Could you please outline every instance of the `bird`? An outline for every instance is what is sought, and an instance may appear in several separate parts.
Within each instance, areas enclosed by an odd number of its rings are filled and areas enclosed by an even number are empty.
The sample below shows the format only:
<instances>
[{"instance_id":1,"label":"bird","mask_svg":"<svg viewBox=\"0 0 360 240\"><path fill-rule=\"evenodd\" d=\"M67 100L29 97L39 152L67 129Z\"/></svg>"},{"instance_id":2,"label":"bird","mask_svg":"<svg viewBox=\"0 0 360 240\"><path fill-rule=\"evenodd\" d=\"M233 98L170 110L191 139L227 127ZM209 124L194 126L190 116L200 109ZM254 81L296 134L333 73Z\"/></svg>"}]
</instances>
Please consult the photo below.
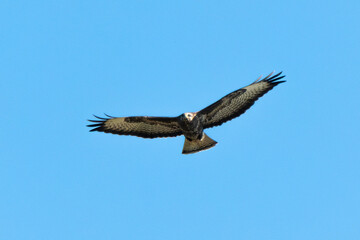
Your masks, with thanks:
<instances>
[{"instance_id":1,"label":"bird","mask_svg":"<svg viewBox=\"0 0 360 240\"><path fill-rule=\"evenodd\" d=\"M101 117L94 115L95 120L87 120L93 123L86 126L91 128L90 133L94 131L121 135L128 135L146 138L157 138L174 137L184 135L185 139L183 147L182 154L190 154L209 149L215 146L217 142L209 137L204 132L205 129L218 126L239 116L244 113L261 97L280 83L287 82L282 80L285 76L280 72L274 75L274 71L264 78L260 77L249 85L230 93L214 103L197 112L186 112L176 117L163 117L141 116L119 117L113 117L105 114L106 117Z\"/></svg>"}]
</instances>

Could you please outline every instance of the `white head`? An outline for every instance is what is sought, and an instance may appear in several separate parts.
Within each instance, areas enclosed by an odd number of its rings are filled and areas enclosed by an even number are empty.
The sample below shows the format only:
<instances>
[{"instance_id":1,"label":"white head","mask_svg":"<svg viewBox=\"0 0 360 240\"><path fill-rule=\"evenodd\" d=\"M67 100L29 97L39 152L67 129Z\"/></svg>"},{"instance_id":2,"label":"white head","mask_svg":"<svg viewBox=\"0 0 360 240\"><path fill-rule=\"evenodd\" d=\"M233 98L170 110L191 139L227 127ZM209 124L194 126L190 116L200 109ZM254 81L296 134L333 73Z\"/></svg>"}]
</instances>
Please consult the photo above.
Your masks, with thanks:
<instances>
[{"instance_id":1,"label":"white head","mask_svg":"<svg viewBox=\"0 0 360 240\"><path fill-rule=\"evenodd\" d=\"M185 118L189 121L192 121L195 116L195 114L190 112L186 112L188 113L184 113Z\"/></svg>"}]
</instances>

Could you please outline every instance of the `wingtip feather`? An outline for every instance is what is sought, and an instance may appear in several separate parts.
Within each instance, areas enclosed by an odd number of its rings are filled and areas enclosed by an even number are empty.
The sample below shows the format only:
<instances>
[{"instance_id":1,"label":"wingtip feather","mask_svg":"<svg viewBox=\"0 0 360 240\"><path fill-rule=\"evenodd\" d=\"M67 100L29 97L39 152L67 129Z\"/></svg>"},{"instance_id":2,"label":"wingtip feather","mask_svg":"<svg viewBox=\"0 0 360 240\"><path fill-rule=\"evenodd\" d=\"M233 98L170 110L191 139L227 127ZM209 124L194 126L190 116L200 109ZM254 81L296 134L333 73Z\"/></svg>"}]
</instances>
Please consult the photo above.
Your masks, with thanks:
<instances>
[{"instance_id":1,"label":"wingtip feather","mask_svg":"<svg viewBox=\"0 0 360 240\"><path fill-rule=\"evenodd\" d=\"M107 120L107 118L100 117L96 115L93 114L94 117L98 119L105 120Z\"/></svg>"},{"instance_id":2,"label":"wingtip feather","mask_svg":"<svg viewBox=\"0 0 360 240\"><path fill-rule=\"evenodd\" d=\"M116 118L105 113L103 114L109 118Z\"/></svg>"},{"instance_id":3,"label":"wingtip feather","mask_svg":"<svg viewBox=\"0 0 360 240\"><path fill-rule=\"evenodd\" d=\"M272 72L263 79L263 81L266 80L272 76L272 74L276 71L274 71Z\"/></svg>"},{"instance_id":4,"label":"wingtip feather","mask_svg":"<svg viewBox=\"0 0 360 240\"><path fill-rule=\"evenodd\" d=\"M94 128L89 130L90 132L99 131L103 131L103 127L105 122L111 118L107 118L96 116L98 115L93 115L93 116L98 119L94 120L88 119L88 121L93 123L95 124L89 124L85 126L89 127ZM107 116L109 115L104 114Z\"/></svg>"},{"instance_id":5,"label":"wingtip feather","mask_svg":"<svg viewBox=\"0 0 360 240\"><path fill-rule=\"evenodd\" d=\"M273 72L263 79L261 81L267 82L273 84L271 85L276 85L287 81L284 80L280 81L279 80L284 78L287 75L280 75L284 72L280 71L280 72L272 76L271 75L275 72Z\"/></svg>"},{"instance_id":6,"label":"wingtip feather","mask_svg":"<svg viewBox=\"0 0 360 240\"><path fill-rule=\"evenodd\" d=\"M101 131L102 127L96 127L98 128L94 128L90 130L89 131L89 132L100 131Z\"/></svg>"}]
</instances>

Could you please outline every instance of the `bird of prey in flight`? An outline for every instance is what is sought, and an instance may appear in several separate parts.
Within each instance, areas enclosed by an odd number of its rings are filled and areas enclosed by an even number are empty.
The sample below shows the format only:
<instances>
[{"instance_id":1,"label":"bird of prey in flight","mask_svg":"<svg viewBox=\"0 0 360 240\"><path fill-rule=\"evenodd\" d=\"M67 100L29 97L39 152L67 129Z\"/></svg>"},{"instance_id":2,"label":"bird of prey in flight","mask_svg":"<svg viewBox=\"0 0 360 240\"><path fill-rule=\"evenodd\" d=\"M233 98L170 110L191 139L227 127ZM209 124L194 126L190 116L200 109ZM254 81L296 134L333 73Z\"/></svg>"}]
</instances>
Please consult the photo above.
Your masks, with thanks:
<instances>
[{"instance_id":1,"label":"bird of prey in flight","mask_svg":"<svg viewBox=\"0 0 360 240\"><path fill-rule=\"evenodd\" d=\"M187 112L175 117L156 117L144 116L122 117L113 117L106 115L107 119L93 115L98 119L89 121L95 123L86 126L93 127L90 131L95 131L123 135L130 135L145 138L173 137L183 135L185 136L185 141L182 153L187 154L194 153L214 147L218 143L204 133L204 129L218 126L241 115L254 104L255 101L276 86L286 81L279 81L285 77L281 72L275 75L270 74L264 78L259 77L255 82L243 88L237 90L225 96L216 102L205 108L197 112Z\"/></svg>"}]
</instances>

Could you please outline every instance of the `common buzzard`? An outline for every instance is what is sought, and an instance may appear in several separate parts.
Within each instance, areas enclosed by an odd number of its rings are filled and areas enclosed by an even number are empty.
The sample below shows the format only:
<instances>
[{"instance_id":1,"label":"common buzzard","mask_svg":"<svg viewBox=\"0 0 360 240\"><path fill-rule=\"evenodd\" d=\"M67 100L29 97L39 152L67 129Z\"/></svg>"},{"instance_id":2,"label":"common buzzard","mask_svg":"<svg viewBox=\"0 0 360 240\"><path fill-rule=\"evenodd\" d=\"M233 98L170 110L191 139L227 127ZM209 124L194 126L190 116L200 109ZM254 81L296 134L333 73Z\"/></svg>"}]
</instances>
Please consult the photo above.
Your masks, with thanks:
<instances>
[{"instance_id":1,"label":"common buzzard","mask_svg":"<svg viewBox=\"0 0 360 240\"><path fill-rule=\"evenodd\" d=\"M218 143L206 135L203 130L207 128L218 126L242 114L253 105L255 101L277 85L284 82L279 80L285 77L281 72L275 75L271 74L262 79L260 77L250 85L235 91L227 95L216 102L198 112L190 112L184 113L177 117L152 117L146 116L124 117L113 117L106 115L106 118L95 116L98 120L88 120L94 123L86 126L94 128L89 131L96 131L121 135L131 135L146 138L173 137L181 135L185 135L185 141L182 153L185 154L195 153L215 146Z\"/></svg>"}]
</instances>

